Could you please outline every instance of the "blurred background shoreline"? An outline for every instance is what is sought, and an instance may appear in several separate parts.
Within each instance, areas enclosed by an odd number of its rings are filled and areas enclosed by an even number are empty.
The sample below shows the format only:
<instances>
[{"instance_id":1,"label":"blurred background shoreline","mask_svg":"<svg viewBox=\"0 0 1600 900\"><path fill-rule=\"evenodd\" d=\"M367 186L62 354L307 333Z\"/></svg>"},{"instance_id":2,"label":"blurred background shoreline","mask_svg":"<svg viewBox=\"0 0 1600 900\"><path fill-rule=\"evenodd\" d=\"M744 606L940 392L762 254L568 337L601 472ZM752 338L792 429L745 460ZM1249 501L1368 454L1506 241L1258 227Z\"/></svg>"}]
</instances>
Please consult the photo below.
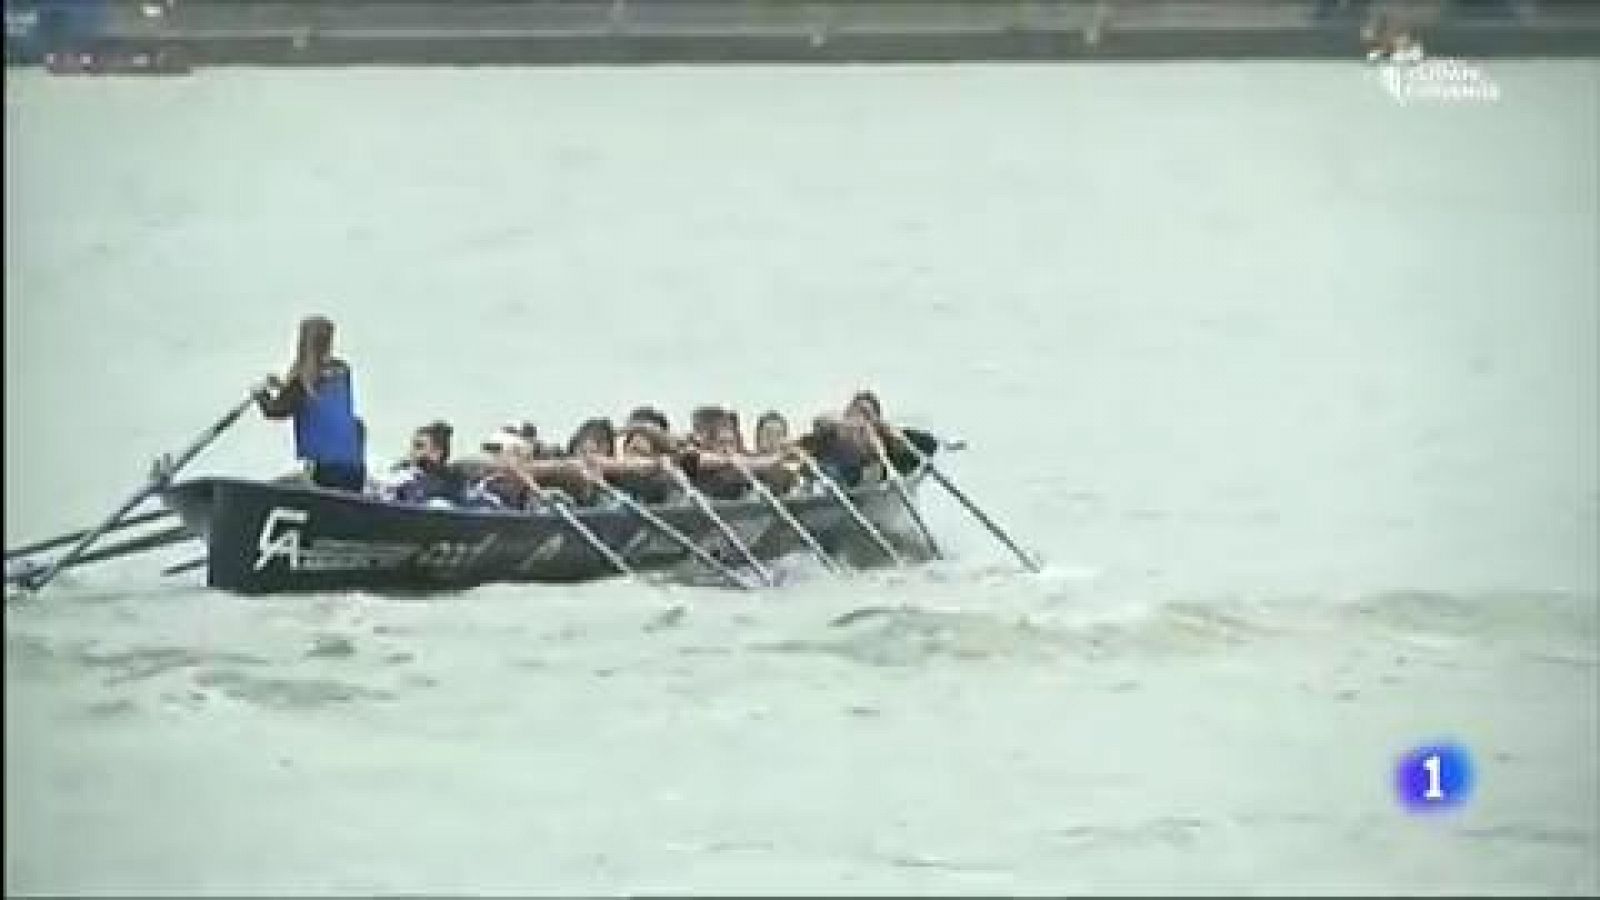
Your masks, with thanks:
<instances>
[{"instance_id":1,"label":"blurred background shoreline","mask_svg":"<svg viewBox=\"0 0 1600 900\"><path fill-rule=\"evenodd\" d=\"M1433 55L1481 57L1580 57L1600 54L1600 4L1578 0L968 0L482 0L315 3L263 0L7 0L7 65L37 65L53 52L165 53L194 65L344 65L619 64L681 62L933 62L944 61L1360 58L1362 30L1378 16L1389 16L1414 30Z\"/></svg>"}]
</instances>

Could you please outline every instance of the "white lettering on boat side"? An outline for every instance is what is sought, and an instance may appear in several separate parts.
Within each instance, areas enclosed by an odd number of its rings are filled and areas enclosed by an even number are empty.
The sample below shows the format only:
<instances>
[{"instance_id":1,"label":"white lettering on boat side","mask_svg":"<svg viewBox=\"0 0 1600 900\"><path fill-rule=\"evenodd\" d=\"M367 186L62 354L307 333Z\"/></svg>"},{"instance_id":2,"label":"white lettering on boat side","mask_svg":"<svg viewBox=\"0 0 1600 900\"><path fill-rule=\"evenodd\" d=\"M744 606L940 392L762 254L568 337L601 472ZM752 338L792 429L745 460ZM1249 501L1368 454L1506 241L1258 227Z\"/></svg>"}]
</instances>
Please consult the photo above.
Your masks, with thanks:
<instances>
[{"instance_id":1,"label":"white lettering on boat side","mask_svg":"<svg viewBox=\"0 0 1600 900\"><path fill-rule=\"evenodd\" d=\"M494 533L488 533L478 544L470 546L465 563L470 564L475 563L487 553L499 540L499 535Z\"/></svg>"},{"instance_id":2,"label":"white lettering on boat side","mask_svg":"<svg viewBox=\"0 0 1600 900\"><path fill-rule=\"evenodd\" d=\"M406 560L418 552L415 544L377 543L357 541L326 540L318 541L314 547L308 544L302 551L299 570L317 572L360 570L391 569L400 567Z\"/></svg>"},{"instance_id":3,"label":"white lettering on boat side","mask_svg":"<svg viewBox=\"0 0 1600 900\"><path fill-rule=\"evenodd\" d=\"M564 535L558 531L550 535L541 542L517 568L518 572L525 573L530 572L537 564L554 558L561 550L564 545Z\"/></svg>"},{"instance_id":4,"label":"white lettering on boat side","mask_svg":"<svg viewBox=\"0 0 1600 900\"><path fill-rule=\"evenodd\" d=\"M649 540L640 552L640 556L668 556L683 553L683 547L678 540L666 534L652 531L648 532Z\"/></svg>"},{"instance_id":5,"label":"white lettering on boat side","mask_svg":"<svg viewBox=\"0 0 1600 900\"><path fill-rule=\"evenodd\" d=\"M268 514L264 521L258 540L258 557L253 566L255 571L262 571L274 558L285 557L291 570L300 569L301 527L308 521L308 512L299 509L275 507ZM280 534L275 531L280 523L289 523L289 527L284 528Z\"/></svg>"},{"instance_id":6,"label":"white lettering on boat side","mask_svg":"<svg viewBox=\"0 0 1600 900\"><path fill-rule=\"evenodd\" d=\"M619 555L625 558L632 556L649 540L651 534L648 530L641 528L634 531L624 543L619 551Z\"/></svg>"},{"instance_id":7,"label":"white lettering on boat side","mask_svg":"<svg viewBox=\"0 0 1600 900\"><path fill-rule=\"evenodd\" d=\"M416 565L429 567L448 568L457 568L466 566L476 561L495 543L497 535L489 534L475 544L459 541L439 541L427 546L417 557Z\"/></svg>"},{"instance_id":8,"label":"white lettering on boat side","mask_svg":"<svg viewBox=\"0 0 1600 900\"><path fill-rule=\"evenodd\" d=\"M387 569L396 568L418 552L418 546L411 543L375 542L352 540L326 539L313 542L305 539L302 528L309 520L309 514L303 510L279 507L271 510L264 521L258 541L259 554L254 566L255 571L262 571L276 558L286 559L290 571L305 572ZM486 540L476 545L461 545L460 554L467 558L474 558L488 548L493 540Z\"/></svg>"}]
</instances>

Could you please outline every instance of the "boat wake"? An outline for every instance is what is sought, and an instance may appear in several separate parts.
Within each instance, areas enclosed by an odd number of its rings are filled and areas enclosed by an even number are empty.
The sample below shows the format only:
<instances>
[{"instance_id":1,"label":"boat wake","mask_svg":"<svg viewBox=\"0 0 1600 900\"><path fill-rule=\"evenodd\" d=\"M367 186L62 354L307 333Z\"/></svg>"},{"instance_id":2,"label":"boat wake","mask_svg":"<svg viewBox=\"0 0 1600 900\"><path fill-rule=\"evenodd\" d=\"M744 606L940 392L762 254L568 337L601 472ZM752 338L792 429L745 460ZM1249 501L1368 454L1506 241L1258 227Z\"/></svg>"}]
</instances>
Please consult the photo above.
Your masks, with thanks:
<instances>
[{"instance_id":1,"label":"boat wake","mask_svg":"<svg viewBox=\"0 0 1600 900\"><path fill-rule=\"evenodd\" d=\"M1362 593L1346 599L1292 594L1164 595L1116 586L1089 569L1058 568L1033 577L991 565L948 561L906 570L863 571L839 579L804 557L790 557L776 567L783 587L750 595L672 582L645 587L621 579L573 586L496 585L445 595L390 596L356 592L245 599L195 586L116 590L88 582L60 585L47 602L26 598L7 604L7 683L76 685L89 715L244 704L282 712L386 704L473 671L493 683L518 673L657 672L671 677L691 672L708 660L763 666L762 659L805 668L807 659L885 668L1151 663L1207 656L1248 657L1296 640L1351 642L1413 654L1457 652L1465 641L1562 665L1595 668L1596 596L1556 591L1447 592L1412 589Z\"/></svg>"}]
</instances>

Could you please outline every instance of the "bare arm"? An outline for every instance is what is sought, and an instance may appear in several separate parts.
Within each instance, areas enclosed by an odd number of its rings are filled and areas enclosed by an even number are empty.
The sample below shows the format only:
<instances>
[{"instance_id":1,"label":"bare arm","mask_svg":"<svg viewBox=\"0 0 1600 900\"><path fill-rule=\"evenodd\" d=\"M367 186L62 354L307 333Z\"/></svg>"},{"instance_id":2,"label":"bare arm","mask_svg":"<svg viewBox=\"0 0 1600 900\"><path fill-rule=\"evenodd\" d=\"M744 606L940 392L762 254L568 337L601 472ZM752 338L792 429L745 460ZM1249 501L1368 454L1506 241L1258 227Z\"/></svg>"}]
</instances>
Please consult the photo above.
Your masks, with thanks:
<instances>
[{"instance_id":1,"label":"bare arm","mask_svg":"<svg viewBox=\"0 0 1600 900\"><path fill-rule=\"evenodd\" d=\"M521 471L536 479L581 475L593 472L604 474L637 473L658 471L662 465L655 459L624 459L600 458L589 460L569 458L531 460L522 464Z\"/></svg>"}]
</instances>

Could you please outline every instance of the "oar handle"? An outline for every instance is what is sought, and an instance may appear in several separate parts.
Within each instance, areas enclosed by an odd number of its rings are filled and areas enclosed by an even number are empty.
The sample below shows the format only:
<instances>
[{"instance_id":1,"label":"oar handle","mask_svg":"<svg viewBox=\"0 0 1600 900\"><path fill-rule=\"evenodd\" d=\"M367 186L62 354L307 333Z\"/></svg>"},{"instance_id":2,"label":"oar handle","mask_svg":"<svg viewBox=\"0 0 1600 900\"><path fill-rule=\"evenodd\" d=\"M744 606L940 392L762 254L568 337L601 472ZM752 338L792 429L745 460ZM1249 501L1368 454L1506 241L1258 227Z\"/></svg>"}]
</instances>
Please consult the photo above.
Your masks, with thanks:
<instances>
[{"instance_id":1,"label":"oar handle","mask_svg":"<svg viewBox=\"0 0 1600 900\"><path fill-rule=\"evenodd\" d=\"M193 441L167 468L164 474L168 480L196 457L220 435L234 424L255 401L253 392Z\"/></svg>"}]
</instances>

